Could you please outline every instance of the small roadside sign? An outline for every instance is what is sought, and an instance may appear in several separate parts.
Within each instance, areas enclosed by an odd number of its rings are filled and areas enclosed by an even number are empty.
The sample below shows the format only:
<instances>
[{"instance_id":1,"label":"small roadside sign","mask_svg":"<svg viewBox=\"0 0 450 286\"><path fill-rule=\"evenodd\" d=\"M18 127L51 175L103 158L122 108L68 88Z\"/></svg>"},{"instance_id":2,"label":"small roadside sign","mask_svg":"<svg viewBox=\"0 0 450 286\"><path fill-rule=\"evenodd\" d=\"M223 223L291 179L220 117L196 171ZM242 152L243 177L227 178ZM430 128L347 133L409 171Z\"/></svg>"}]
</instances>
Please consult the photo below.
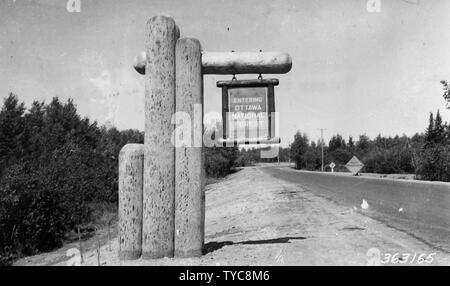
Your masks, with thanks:
<instances>
[{"instance_id":1,"label":"small roadside sign","mask_svg":"<svg viewBox=\"0 0 450 286\"><path fill-rule=\"evenodd\" d=\"M359 172L364 166L364 164L355 156L354 155L346 165L345 165L350 172L354 175L357 175Z\"/></svg>"},{"instance_id":2,"label":"small roadside sign","mask_svg":"<svg viewBox=\"0 0 450 286\"><path fill-rule=\"evenodd\" d=\"M330 169L331 167L331 172L335 172L334 171L335 166L336 166L334 162L331 162L329 165Z\"/></svg>"}]
</instances>

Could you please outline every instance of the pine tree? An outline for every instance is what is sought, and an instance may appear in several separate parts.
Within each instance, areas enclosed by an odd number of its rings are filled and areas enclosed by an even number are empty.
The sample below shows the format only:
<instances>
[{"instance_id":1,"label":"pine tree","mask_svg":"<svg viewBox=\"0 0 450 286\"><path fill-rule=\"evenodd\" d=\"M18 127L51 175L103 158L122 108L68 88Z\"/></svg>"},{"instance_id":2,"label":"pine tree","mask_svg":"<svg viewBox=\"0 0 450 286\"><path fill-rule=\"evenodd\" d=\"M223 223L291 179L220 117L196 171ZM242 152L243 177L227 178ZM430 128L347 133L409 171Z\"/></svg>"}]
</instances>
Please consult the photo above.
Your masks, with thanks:
<instances>
[{"instance_id":1,"label":"pine tree","mask_svg":"<svg viewBox=\"0 0 450 286\"><path fill-rule=\"evenodd\" d=\"M429 123L425 133L425 144L426 146L431 144L434 143L435 139L435 130L434 125L435 127L433 114L434 113L430 112L429 121Z\"/></svg>"},{"instance_id":2,"label":"pine tree","mask_svg":"<svg viewBox=\"0 0 450 286\"><path fill-rule=\"evenodd\" d=\"M370 146L370 138L365 134L361 135L359 137L358 143L357 141L356 146L358 153L363 153L369 150Z\"/></svg>"},{"instance_id":3,"label":"pine tree","mask_svg":"<svg viewBox=\"0 0 450 286\"><path fill-rule=\"evenodd\" d=\"M354 147L354 142L352 136L349 136L348 145L351 149L352 148Z\"/></svg>"},{"instance_id":4,"label":"pine tree","mask_svg":"<svg viewBox=\"0 0 450 286\"><path fill-rule=\"evenodd\" d=\"M444 89L444 93L443 96L447 103L447 108L450 109L450 83L448 81L444 80L442 80L441 83L442 84Z\"/></svg>"},{"instance_id":5,"label":"pine tree","mask_svg":"<svg viewBox=\"0 0 450 286\"><path fill-rule=\"evenodd\" d=\"M329 149L328 147L329 152L331 152L338 149L344 149L346 148L346 144L345 139L343 139L341 135L337 134L330 139L329 144Z\"/></svg>"},{"instance_id":6,"label":"pine tree","mask_svg":"<svg viewBox=\"0 0 450 286\"><path fill-rule=\"evenodd\" d=\"M305 154L308 150L309 145L309 141L307 135L303 133L303 134L298 131L295 135L294 138L294 142L291 144L290 149L290 155L293 160L294 160L297 169L304 168L305 166L304 156Z\"/></svg>"},{"instance_id":7,"label":"pine tree","mask_svg":"<svg viewBox=\"0 0 450 286\"><path fill-rule=\"evenodd\" d=\"M448 124L447 122L446 129L446 142L445 144L450 147L450 121Z\"/></svg>"},{"instance_id":8,"label":"pine tree","mask_svg":"<svg viewBox=\"0 0 450 286\"><path fill-rule=\"evenodd\" d=\"M438 109L436 116L434 124L435 143L438 144L443 144L445 140L445 126L442 121L439 110Z\"/></svg>"},{"instance_id":9,"label":"pine tree","mask_svg":"<svg viewBox=\"0 0 450 286\"><path fill-rule=\"evenodd\" d=\"M21 143L24 129L24 122L23 117L25 109L24 103L19 103L17 96L12 93L10 93L8 97L4 99L4 103L0 113L0 172L1 174L1 169L8 165L13 161L19 158L23 150Z\"/></svg>"}]
</instances>

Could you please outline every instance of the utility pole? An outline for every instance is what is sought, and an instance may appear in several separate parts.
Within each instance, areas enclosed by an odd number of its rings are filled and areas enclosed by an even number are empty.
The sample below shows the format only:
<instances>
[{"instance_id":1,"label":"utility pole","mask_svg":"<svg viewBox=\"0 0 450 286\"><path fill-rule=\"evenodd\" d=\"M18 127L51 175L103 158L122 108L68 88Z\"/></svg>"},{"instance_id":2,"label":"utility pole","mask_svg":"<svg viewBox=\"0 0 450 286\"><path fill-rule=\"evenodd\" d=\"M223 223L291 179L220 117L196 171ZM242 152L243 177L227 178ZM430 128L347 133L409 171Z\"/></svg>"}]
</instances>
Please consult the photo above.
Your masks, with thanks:
<instances>
[{"instance_id":1,"label":"utility pole","mask_svg":"<svg viewBox=\"0 0 450 286\"><path fill-rule=\"evenodd\" d=\"M324 143L323 138L323 131L327 129L322 128L318 129L321 131L321 170L323 173L324 169L324 156L323 147Z\"/></svg>"},{"instance_id":2,"label":"utility pole","mask_svg":"<svg viewBox=\"0 0 450 286\"><path fill-rule=\"evenodd\" d=\"M289 165L290 167L291 159L291 152L290 154L291 150L291 144L289 141L288 144L289 151L287 155L288 155L288 159Z\"/></svg>"}]
</instances>

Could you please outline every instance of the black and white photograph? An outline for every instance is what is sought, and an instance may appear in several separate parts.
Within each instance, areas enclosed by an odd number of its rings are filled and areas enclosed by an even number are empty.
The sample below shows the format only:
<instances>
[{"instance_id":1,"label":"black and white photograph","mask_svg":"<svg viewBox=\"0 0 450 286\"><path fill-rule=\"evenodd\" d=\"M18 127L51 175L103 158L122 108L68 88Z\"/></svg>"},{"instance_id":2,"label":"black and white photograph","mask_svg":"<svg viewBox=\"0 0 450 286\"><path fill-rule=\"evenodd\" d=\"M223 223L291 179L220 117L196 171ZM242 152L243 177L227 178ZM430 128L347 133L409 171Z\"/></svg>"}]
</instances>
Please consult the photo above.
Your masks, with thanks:
<instances>
[{"instance_id":1,"label":"black and white photograph","mask_svg":"<svg viewBox=\"0 0 450 286\"><path fill-rule=\"evenodd\" d=\"M277 280L276 270L292 266L450 266L450 1L446 0L138 0L0 0L0 266L160 266L174 266L171 280L213 285L219 282Z\"/></svg>"}]
</instances>

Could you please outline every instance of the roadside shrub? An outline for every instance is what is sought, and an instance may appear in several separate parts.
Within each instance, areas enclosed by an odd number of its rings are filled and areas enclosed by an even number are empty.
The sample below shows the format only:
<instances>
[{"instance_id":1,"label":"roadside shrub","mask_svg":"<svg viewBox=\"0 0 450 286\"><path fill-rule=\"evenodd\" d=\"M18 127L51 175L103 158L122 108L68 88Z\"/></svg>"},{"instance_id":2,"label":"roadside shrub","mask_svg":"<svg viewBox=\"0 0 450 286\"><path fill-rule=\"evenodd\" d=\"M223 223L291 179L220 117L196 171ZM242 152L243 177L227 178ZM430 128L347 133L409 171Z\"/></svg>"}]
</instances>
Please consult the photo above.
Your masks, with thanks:
<instances>
[{"instance_id":1,"label":"roadside shrub","mask_svg":"<svg viewBox=\"0 0 450 286\"><path fill-rule=\"evenodd\" d=\"M450 146L445 146L437 144L436 145L425 148L420 152L419 160L419 164L417 172L417 176L422 180L439 181L450 182Z\"/></svg>"},{"instance_id":2,"label":"roadside shrub","mask_svg":"<svg viewBox=\"0 0 450 286\"><path fill-rule=\"evenodd\" d=\"M303 164L304 168L308 170L316 170L321 168L321 157L318 156L317 152L316 152L310 148L310 150L306 151L302 157Z\"/></svg>"},{"instance_id":3,"label":"roadside shrub","mask_svg":"<svg viewBox=\"0 0 450 286\"><path fill-rule=\"evenodd\" d=\"M205 158L205 163L206 173L208 176L215 177L222 177L226 175L230 172L230 168L229 161L220 154L211 154Z\"/></svg>"},{"instance_id":4,"label":"roadside shrub","mask_svg":"<svg viewBox=\"0 0 450 286\"><path fill-rule=\"evenodd\" d=\"M236 147L213 147L211 148L205 148L205 168L207 176L214 177L216 178L225 176L230 173L235 164L236 158L237 160L238 151Z\"/></svg>"},{"instance_id":5,"label":"roadside shrub","mask_svg":"<svg viewBox=\"0 0 450 286\"><path fill-rule=\"evenodd\" d=\"M66 230L67 211L62 208L60 202L61 196L61 192L56 192L52 186L48 184L47 179L40 169L37 169L25 163L22 163L11 166L3 177L0 186L0 233L0 255L3 259L2 263L7 264L13 259L22 255L30 255L40 251L45 251L61 245L62 239Z\"/></svg>"},{"instance_id":6,"label":"roadside shrub","mask_svg":"<svg viewBox=\"0 0 450 286\"><path fill-rule=\"evenodd\" d=\"M236 158L235 165L237 167L241 167L250 166L254 165L254 161L250 155L249 153L245 153L241 151L241 153L237 159Z\"/></svg>"}]
</instances>

